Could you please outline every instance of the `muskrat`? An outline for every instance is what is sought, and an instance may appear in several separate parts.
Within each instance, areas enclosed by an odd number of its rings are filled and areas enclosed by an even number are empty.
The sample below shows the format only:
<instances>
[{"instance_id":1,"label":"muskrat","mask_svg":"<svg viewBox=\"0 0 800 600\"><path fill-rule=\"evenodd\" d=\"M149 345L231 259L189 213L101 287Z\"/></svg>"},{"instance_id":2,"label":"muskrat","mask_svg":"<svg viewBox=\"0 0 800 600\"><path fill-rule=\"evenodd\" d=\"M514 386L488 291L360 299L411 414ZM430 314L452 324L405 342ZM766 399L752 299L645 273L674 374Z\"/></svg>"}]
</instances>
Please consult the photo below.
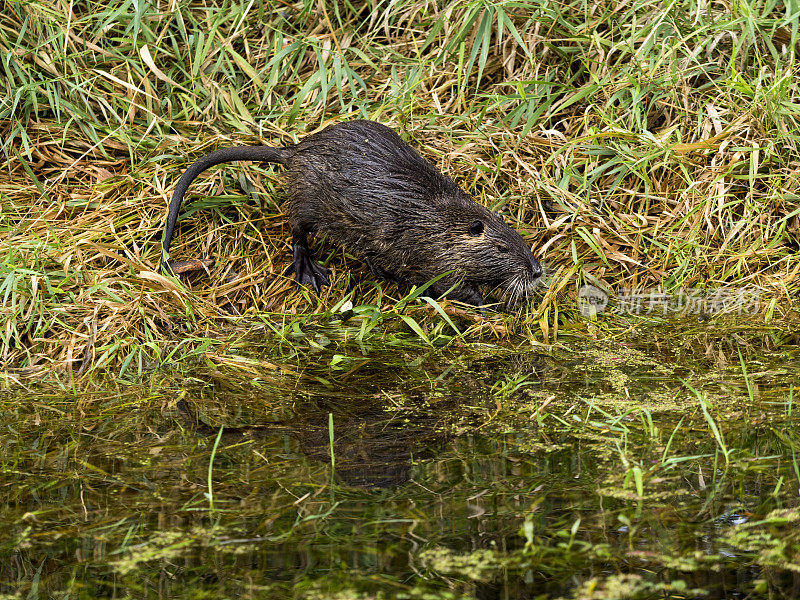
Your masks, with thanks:
<instances>
[{"instance_id":1,"label":"muskrat","mask_svg":"<svg viewBox=\"0 0 800 600\"><path fill-rule=\"evenodd\" d=\"M204 170L221 163L240 160L268 162L284 166L289 189L287 211L292 229L293 261L283 274L294 272L298 284L310 283L317 293L328 283L329 269L312 260L306 236L313 232L326 236L362 258L377 278L420 285L446 273L428 289L434 294L477 306L484 304L479 288L502 289L510 302L530 296L543 271L522 237L492 212L480 205L387 127L373 121L357 120L335 124L302 139L298 144L284 147L254 146L224 148L207 154L189 166L180 178L171 199L162 246L162 266L169 274L168 253L182 200L191 182Z\"/></svg>"}]
</instances>

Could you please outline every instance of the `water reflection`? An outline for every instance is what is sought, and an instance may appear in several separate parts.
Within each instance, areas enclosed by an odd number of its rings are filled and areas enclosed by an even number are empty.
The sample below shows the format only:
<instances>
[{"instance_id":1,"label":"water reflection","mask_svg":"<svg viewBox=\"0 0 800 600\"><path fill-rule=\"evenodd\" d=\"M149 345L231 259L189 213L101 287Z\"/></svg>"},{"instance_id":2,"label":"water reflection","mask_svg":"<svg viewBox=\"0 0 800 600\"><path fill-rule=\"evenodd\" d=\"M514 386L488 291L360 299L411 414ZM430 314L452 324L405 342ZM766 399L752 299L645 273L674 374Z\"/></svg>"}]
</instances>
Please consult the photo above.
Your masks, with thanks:
<instances>
[{"instance_id":1,"label":"water reflection","mask_svg":"<svg viewBox=\"0 0 800 600\"><path fill-rule=\"evenodd\" d=\"M301 366L270 361L197 368L189 378L161 379L144 386L75 397L64 393L3 400L6 411L0 484L0 514L7 536L0 536L0 593L71 597L149 596L282 597L534 598L661 597L681 598L790 597L800 584L794 569L800 549L796 456L800 441L796 410L789 401L798 372L785 357L798 355L790 336L739 330L734 345L709 331L671 346L646 331L637 342L586 342L548 352L455 350L329 349L305 356ZM686 386L701 391L705 406Z\"/></svg>"}]
</instances>

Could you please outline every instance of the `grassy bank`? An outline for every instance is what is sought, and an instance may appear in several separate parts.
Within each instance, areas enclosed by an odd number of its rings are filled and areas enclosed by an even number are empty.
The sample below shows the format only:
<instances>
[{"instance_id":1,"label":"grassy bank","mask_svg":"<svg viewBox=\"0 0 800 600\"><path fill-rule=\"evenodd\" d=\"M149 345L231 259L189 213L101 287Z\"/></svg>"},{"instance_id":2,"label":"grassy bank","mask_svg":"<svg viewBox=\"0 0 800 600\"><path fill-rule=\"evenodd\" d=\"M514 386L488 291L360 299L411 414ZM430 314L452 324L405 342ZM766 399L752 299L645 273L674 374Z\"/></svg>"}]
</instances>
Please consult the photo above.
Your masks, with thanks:
<instances>
[{"instance_id":1,"label":"grassy bank","mask_svg":"<svg viewBox=\"0 0 800 600\"><path fill-rule=\"evenodd\" d=\"M230 165L205 174L196 182L172 251L173 258L214 257L212 272L176 284L156 273L167 200L183 167L206 151L231 144L288 143L339 119L375 118L396 129L427 158L520 230L549 267L553 289L526 313L483 317L445 304L445 309L463 321L467 339L512 335L551 341L560 321L576 315L575 291L586 281L607 288L709 288L719 286L761 285L769 312L787 310L798 288L798 179L797 16L776 2L722 4L641 2L420 2L222 2L211 0L204 6L165 2L4 2L0 14L3 95L0 107L0 136L5 164L0 172L0 334L2 368L17 378L49 371L84 373L103 367L137 372L241 337L241 313L279 333L288 322L334 314L343 300L380 309L381 318L430 341L448 329L439 312L427 304L396 303L409 290L376 286L362 263L323 241L316 249L334 271L332 285L319 298L280 275L291 257L278 171L259 165Z\"/></svg>"}]
</instances>

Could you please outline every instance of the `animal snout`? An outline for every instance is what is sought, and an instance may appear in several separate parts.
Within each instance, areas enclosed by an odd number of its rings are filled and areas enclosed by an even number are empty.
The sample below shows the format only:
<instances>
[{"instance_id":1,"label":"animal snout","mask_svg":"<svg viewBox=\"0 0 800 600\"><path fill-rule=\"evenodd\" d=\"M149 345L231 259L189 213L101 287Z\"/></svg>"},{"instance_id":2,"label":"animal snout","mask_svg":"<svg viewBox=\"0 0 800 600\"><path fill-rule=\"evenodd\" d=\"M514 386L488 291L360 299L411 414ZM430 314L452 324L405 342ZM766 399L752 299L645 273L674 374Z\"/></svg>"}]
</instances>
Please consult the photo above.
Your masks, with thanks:
<instances>
[{"instance_id":1,"label":"animal snout","mask_svg":"<svg viewBox=\"0 0 800 600\"><path fill-rule=\"evenodd\" d=\"M531 268L531 276L535 279L541 277L543 273L543 270L540 264L536 259L532 253L529 255L529 260Z\"/></svg>"}]
</instances>

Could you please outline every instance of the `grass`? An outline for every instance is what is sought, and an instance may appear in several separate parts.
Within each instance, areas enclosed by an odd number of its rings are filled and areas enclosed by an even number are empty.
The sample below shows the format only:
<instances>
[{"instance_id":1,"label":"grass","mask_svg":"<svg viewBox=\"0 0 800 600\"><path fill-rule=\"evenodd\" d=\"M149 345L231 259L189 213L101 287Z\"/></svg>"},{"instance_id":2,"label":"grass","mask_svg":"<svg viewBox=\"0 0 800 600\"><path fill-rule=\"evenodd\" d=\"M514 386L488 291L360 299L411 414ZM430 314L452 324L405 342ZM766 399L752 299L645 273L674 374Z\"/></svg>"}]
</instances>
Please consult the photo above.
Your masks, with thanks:
<instances>
[{"instance_id":1,"label":"grass","mask_svg":"<svg viewBox=\"0 0 800 600\"><path fill-rule=\"evenodd\" d=\"M708 5L691 1L578 2L513 1L332 3L210 1L204 4L153 2L33 2L6 2L0 18L0 144L5 162L0 173L0 366L16 379L53 372L77 376L109 367L122 376L202 353L211 345L224 347L249 320L291 322L295 315L332 315L344 297L404 322L423 340L450 327L441 314L468 320L460 339L518 336L528 340L553 341L561 324L576 317L575 291L584 281L612 288L704 288L758 285L780 316L798 290L800 234L797 59L798 15L770 0ZM231 165L208 172L195 182L171 255L175 258L214 257L212 272L177 283L156 273L168 197L184 166L210 149L235 144L288 144L330 123L358 117L386 122L484 204L498 211L525 236L555 276L543 302L518 315L472 315L446 301L433 307L420 300L406 301L409 290L377 286L359 260L322 241L316 250L334 270L332 284L319 298L280 275L291 257L278 172L260 165Z\"/></svg>"}]
</instances>

